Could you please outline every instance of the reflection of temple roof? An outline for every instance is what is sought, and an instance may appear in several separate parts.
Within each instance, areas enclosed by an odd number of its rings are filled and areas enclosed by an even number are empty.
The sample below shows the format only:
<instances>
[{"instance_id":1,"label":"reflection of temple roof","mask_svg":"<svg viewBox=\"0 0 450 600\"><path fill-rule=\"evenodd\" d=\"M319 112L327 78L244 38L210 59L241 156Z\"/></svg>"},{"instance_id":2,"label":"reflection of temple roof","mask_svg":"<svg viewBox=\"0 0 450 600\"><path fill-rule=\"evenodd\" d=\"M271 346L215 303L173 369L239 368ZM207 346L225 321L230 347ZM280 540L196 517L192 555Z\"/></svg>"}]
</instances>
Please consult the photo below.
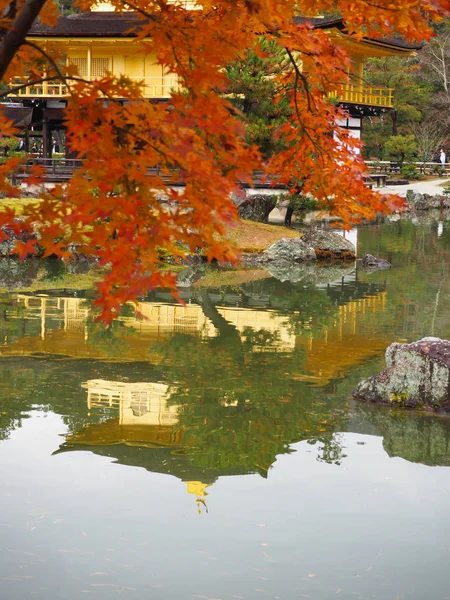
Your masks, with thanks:
<instances>
[{"instance_id":1,"label":"reflection of temple roof","mask_svg":"<svg viewBox=\"0 0 450 600\"><path fill-rule=\"evenodd\" d=\"M152 472L171 475L185 482L198 482L204 484L213 484L220 476L228 476L252 474L258 473L264 476L267 476L257 468L251 469L245 466L235 467L226 469L204 468L198 467L192 464L189 456L182 447L151 447L139 445L128 445L120 442L114 445L90 445L87 441L88 434L86 438L86 443L74 442L76 438L68 437L66 443L62 444L55 454L72 451L89 451L97 455L112 458L118 464L143 468ZM89 429L90 425L84 429Z\"/></svg>"},{"instance_id":2,"label":"reflection of temple roof","mask_svg":"<svg viewBox=\"0 0 450 600\"><path fill-rule=\"evenodd\" d=\"M93 446L106 446L123 444L127 446L133 446L155 448L166 446L174 447L182 444L183 432L181 429L176 429L172 426L153 425L121 425L119 419L107 419L109 420L96 424L90 424L66 439L71 444L77 444Z\"/></svg>"}]
</instances>

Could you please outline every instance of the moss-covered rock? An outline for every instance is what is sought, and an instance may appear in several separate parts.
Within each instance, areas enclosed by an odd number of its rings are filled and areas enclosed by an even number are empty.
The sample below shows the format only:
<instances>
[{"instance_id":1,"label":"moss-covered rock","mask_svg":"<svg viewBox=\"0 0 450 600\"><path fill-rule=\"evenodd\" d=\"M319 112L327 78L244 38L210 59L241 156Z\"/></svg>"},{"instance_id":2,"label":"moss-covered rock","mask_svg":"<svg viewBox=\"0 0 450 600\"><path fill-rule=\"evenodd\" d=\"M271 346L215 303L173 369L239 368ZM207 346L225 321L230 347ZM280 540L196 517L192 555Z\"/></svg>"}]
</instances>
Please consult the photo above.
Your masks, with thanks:
<instances>
[{"instance_id":1,"label":"moss-covered rock","mask_svg":"<svg viewBox=\"0 0 450 600\"><path fill-rule=\"evenodd\" d=\"M326 230L316 229L308 229L303 231L302 240L309 246L313 248L318 259L326 258L331 259L341 258L350 259L355 258L356 254L356 249L352 242L335 232Z\"/></svg>"},{"instance_id":2,"label":"moss-covered rock","mask_svg":"<svg viewBox=\"0 0 450 600\"><path fill-rule=\"evenodd\" d=\"M360 382L352 395L359 399L402 407L409 407L430 410L436 410L450 412L450 341L432 337L428 337L411 344L405 344L395 343L390 345L386 352L386 369L378 374Z\"/></svg>"}]
</instances>

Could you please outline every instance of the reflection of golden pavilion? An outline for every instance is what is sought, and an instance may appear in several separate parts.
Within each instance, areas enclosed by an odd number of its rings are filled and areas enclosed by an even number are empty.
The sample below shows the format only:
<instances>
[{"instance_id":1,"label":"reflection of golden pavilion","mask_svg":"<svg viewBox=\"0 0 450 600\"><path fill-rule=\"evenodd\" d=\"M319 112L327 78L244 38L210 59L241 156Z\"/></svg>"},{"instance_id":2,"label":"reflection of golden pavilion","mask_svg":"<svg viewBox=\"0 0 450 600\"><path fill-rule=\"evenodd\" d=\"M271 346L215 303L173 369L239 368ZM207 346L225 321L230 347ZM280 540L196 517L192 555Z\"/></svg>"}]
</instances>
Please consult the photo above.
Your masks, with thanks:
<instances>
[{"instance_id":1,"label":"reflection of golden pavilion","mask_svg":"<svg viewBox=\"0 0 450 600\"><path fill-rule=\"evenodd\" d=\"M149 382L141 383L133 383L99 380L89 380L81 386L87 390L87 403L89 410L106 406L119 408L119 425L172 426L178 422L178 406L169 406L167 402L169 391L167 384Z\"/></svg>"},{"instance_id":2,"label":"reflection of golden pavilion","mask_svg":"<svg viewBox=\"0 0 450 600\"><path fill-rule=\"evenodd\" d=\"M246 329L250 328L256 331L264 331L274 335L273 342L267 346L256 346L255 350L262 350L273 351L273 349L286 352L291 351L295 348L296 336L292 334L290 330L287 316L278 314L275 310L265 309L252 309L237 307L217 307L218 312L231 324L234 326L242 337Z\"/></svg>"},{"instance_id":3,"label":"reflection of golden pavilion","mask_svg":"<svg viewBox=\"0 0 450 600\"><path fill-rule=\"evenodd\" d=\"M343 377L343 371L353 365L362 363L366 357L383 353L391 340L384 335L373 335L374 327L377 314L384 311L386 307L386 291L376 295L354 300L338 307L338 311L332 325L323 328L321 335L314 338L312 334L308 337L298 336L296 340L297 347L302 347L306 349L305 356L306 360L303 366L304 374L301 379L308 380L319 385L326 385L331 379Z\"/></svg>"},{"instance_id":4,"label":"reflection of golden pavilion","mask_svg":"<svg viewBox=\"0 0 450 600\"><path fill-rule=\"evenodd\" d=\"M290 352L298 348L304 348L306 357L303 372L291 376L324 385L332 379L341 377L344 370L363 361L365 357L381 353L392 340L383 333L375 333L377 315L386 310L386 291L351 301L338 307L329 324L314 332L311 320L304 320L300 333L296 335L287 316L272 309L217 306L217 312L244 338L248 329L272 334L272 343L252 346L252 351L277 351ZM80 358L111 358L108 345L89 344L87 322L89 311L86 301L81 298L58 298L41 295L31 296L22 294L17 296L18 304L24 309L17 317L21 319L38 320L40 335L29 335L4 344L0 349L2 355L43 353L63 355ZM158 349L152 342L175 333L182 333L208 339L218 336L218 332L199 304L189 304L182 306L173 303L155 302L139 302L136 306L130 305L131 314L120 317L119 321L125 326L118 333L118 339L122 342L119 353L115 360L139 360L149 358L157 363L161 360ZM139 392L144 396L150 391L143 389ZM140 335L132 335L133 330Z\"/></svg>"},{"instance_id":5,"label":"reflection of golden pavilion","mask_svg":"<svg viewBox=\"0 0 450 600\"><path fill-rule=\"evenodd\" d=\"M168 384L153 382L138 382L134 383L96 379L88 381L81 386L87 390L87 404L89 411L97 409L110 408L118 410L119 419L110 419L95 425L90 425L70 436L69 441L76 444L99 445L123 444L132 446L151 447L180 445L182 441L183 430L175 428L178 422L178 406L167 404L170 393ZM209 484L198 481L185 481L188 493L196 496L199 510L201 505L205 506L206 490Z\"/></svg>"},{"instance_id":6,"label":"reflection of golden pavilion","mask_svg":"<svg viewBox=\"0 0 450 600\"><path fill-rule=\"evenodd\" d=\"M216 331L210 320L205 316L201 307L196 304L188 304L184 306L173 304L166 304L151 302L137 302L135 309L135 315L127 317L119 317L119 320L128 326L140 332L147 332L157 336L173 333L199 334L203 337L209 338L216 336Z\"/></svg>"}]
</instances>

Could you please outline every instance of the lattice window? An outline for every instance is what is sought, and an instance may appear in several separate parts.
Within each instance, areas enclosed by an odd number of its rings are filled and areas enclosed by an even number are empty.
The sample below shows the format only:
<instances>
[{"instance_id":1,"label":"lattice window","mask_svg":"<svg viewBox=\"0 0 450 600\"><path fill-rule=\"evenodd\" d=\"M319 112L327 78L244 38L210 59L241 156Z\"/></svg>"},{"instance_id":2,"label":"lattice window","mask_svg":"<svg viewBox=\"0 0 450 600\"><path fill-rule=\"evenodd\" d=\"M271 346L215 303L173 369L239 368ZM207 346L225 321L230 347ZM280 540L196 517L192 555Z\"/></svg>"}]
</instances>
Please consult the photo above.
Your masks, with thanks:
<instances>
[{"instance_id":1,"label":"lattice window","mask_svg":"<svg viewBox=\"0 0 450 600\"><path fill-rule=\"evenodd\" d=\"M88 67L87 58L81 58L69 57L68 61L69 65L77 67L78 71L78 75L81 77L87 77L88 73Z\"/></svg>"},{"instance_id":2,"label":"lattice window","mask_svg":"<svg viewBox=\"0 0 450 600\"><path fill-rule=\"evenodd\" d=\"M109 69L109 58L101 58L95 57L97 58L92 58L92 69L91 74L93 78L99 78L104 76Z\"/></svg>"}]
</instances>

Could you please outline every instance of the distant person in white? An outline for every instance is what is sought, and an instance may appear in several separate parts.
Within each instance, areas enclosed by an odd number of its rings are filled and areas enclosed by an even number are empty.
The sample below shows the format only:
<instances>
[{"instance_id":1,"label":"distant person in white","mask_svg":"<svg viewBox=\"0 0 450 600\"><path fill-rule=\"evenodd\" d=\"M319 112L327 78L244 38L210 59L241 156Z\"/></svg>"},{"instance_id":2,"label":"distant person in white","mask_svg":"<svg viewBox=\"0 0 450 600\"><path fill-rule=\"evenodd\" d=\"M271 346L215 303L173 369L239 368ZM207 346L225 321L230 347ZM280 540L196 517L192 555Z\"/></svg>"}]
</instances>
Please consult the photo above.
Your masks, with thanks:
<instances>
[{"instance_id":1,"label":"distant person in white","mask_svg":"<svg viewBox=\"0 0 450 600\"><path fill-rule=\"evenodd\" d=\"M440 150L440 155L439 157L440 161L443 166L446 164L446 155L443 149Z\"/></svg>"}]
</instances>

